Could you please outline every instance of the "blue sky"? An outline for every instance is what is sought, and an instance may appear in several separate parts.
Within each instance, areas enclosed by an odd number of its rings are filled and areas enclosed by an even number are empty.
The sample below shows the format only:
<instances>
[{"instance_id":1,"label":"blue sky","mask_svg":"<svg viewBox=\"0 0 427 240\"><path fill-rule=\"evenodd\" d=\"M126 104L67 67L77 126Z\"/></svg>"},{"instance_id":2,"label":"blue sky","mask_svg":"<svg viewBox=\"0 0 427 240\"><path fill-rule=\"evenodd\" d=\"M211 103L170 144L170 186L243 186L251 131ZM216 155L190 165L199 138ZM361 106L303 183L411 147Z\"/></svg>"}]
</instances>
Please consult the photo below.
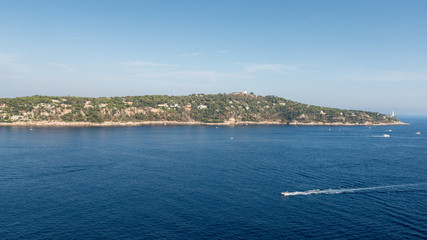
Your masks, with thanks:
<instances>
[{"instance_id":1,"label":"blue sky","mask_svg":"<svg viewBox=\"0 0 427 240\"><path fill-rule=\"evenodd\" d=\"M115 96L157 94L184 95L195 93L222 93L246 90L262 95L275 95L310 104L351 109L362 109L387 113L427 115L427 1L421 0L395 1L391 0L365 1L290 1L208 0L193 1L167 0L137 1L44 1L0 0L0 97L10 97L36 95Z\"/></svg>"}]
</instances>

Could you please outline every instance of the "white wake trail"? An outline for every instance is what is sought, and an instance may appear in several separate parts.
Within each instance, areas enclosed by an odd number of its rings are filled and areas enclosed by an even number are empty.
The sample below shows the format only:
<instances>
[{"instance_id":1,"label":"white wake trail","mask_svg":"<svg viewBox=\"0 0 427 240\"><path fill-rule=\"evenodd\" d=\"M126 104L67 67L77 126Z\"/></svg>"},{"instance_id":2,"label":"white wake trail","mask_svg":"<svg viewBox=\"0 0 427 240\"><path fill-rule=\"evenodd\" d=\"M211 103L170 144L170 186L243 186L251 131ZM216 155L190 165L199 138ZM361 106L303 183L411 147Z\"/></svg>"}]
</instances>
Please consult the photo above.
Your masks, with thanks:
<instances>
[{"instance_id":1,"label":"white wake trail","mask_svg":"<svg viewBox=\"0 0 427 240\"><path fill-rule=\"evenodd\" d=\"M374 190L399 190L401 189L406 190L405 188L415 187L425 185L427 185L427 183L417 183L415 184L408 184L394 185L380 186L372 187L358 188L336 189L326 189L324 190L316 189L304 191L286 192L282 192L283 197L284 196L306 195L319 194L336 194L347 193L364 192L368 192Z\"/></svg>"}]
</instances>

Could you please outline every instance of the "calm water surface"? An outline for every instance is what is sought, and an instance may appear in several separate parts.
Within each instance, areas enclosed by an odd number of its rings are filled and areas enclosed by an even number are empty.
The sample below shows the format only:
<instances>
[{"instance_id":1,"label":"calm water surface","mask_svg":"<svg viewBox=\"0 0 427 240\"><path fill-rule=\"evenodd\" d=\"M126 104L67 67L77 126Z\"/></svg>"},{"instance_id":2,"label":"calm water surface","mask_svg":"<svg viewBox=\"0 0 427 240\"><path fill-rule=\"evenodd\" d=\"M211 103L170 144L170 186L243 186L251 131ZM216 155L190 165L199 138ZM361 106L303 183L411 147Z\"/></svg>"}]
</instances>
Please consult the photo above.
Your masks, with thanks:
<instances>
[{"instance_id":1,"label":"calm water surface","mask_svg":"<svg viewBox=\"0 0 427 240\"><path fill-rule=\"evenodd\" d=\"M409 126L358 127L239 126L235 127L180 126L105 128L50 128L0 127L0 239L224 239L296 239L303 238L332 239L427 239L427 118L409 118L402 120L413 123ZM302 192L295 196L281 197L281 191ZM390 138L384 138L382 134L389 134Z\"/></svg>"}]
</instances>

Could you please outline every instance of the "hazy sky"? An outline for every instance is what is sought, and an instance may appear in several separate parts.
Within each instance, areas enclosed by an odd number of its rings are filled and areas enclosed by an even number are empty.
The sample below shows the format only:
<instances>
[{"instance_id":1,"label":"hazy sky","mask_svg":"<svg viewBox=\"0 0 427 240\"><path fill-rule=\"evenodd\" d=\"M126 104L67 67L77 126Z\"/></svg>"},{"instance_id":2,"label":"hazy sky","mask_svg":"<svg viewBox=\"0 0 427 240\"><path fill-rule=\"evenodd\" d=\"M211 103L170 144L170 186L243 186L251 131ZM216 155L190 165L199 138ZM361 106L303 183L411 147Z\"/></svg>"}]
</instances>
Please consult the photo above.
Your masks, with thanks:
<instances>
[{"instance_id":1,"label":"hazy sky","mask_svg":"<svg viewBox=\"0 0 427 240\"><path fill-rule=\"evenodd\" d=\"M156 94L183 95L194 93L222 93L246 90L262 95L274 95L310 104L351 109L362 109L389 113L393 110L398 114L427 114L427 1L403 0L313 1L297 0L293 1L203 0L198 1L190 0L86 1L42 1L0 0L0 97L10 97L34 95L116 96Z\"/></svg>"}]
</instances>

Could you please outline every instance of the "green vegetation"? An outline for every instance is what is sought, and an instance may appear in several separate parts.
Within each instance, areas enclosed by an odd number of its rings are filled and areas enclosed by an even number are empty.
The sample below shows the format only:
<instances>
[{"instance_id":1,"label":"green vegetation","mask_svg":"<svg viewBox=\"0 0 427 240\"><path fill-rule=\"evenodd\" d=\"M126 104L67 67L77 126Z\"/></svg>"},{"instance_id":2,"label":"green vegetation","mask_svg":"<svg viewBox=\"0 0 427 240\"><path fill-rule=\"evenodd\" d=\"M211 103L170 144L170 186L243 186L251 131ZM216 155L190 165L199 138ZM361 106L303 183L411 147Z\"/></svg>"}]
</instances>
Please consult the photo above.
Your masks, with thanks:
<instances>
[{"instance_id":1,"label":"green vegetation","mask_svg":"<svg viewBox=\"0 0 427 240\"><path fill-rule=\"evenodd\" d=\"M350 110L313 106L292 101L277 96L259 96L252 93L234 93L230 94L194 94L187 96L176 96L158 95L90 98L84 97L58 97L40 96L9 98L0 98L0 122L39 121L88 122L101 123L106 121L113 122L169 121L187 122L192 121L207 123L240 122L250 121L255 122L276 122L286 124L294 122L305 123L313 122L363 124L367 122L374 124L399 122L396 118L386 115L373 112Z\"/></svg>"}]
</instances>

